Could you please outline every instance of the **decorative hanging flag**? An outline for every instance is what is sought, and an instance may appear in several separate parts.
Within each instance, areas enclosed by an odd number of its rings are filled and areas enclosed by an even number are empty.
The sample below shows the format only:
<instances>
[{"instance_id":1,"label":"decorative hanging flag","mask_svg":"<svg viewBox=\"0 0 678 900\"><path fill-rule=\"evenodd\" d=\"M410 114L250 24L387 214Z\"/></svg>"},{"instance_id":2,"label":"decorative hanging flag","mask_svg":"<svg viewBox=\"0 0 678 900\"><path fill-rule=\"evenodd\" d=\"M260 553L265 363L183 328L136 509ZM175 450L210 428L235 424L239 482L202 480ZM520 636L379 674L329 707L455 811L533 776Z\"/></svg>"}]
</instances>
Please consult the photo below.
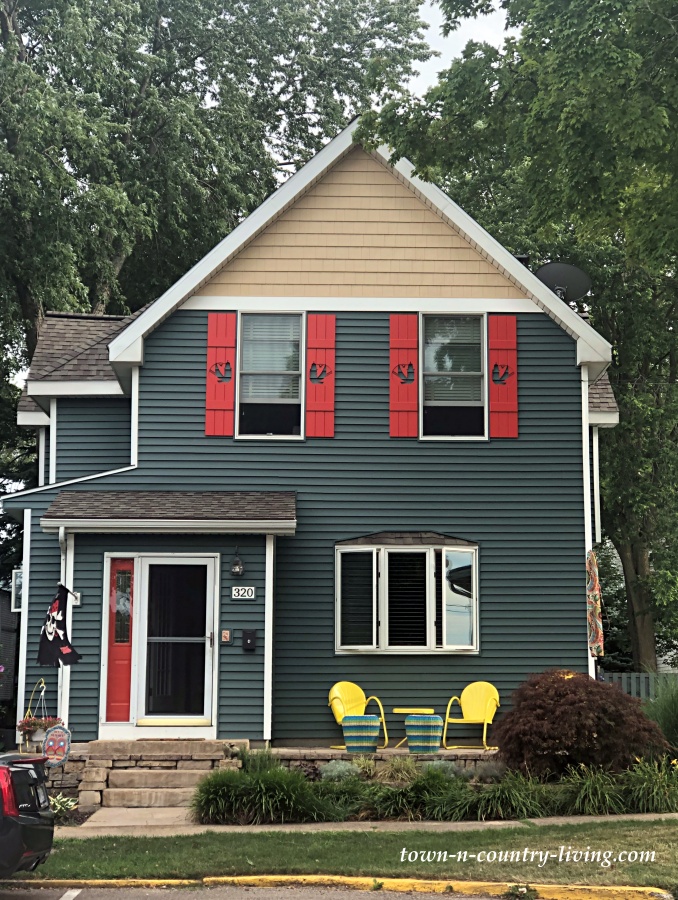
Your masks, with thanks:
<instances>
[{"instance_id":1,"label":"decorative hanging flag","mask_svg":"<svg viewBox=\"0 0 678 900\"><path fill-rule=\"evenodd\" d=\"M593 658L602 657L604 653L604 642L602 620L602 596L599 581L597 559L594 551L590 550L587 554L586 561L587 583L587 605L588 639L590 653Z\"/></svg>"},{"instance_id":2,"label":"decorative hanging flag","mask_svg":"<svg viewBox=\"0 0 678 900\"><path fill-rule=\"evenodd\" d=\"M68 594L68 589L60 583L57 588L57 592L48 609L45 621L42 628L39 645L37 660L40 665L45 666L58 667L60 663L65 666L78 662L82 657L71 645L66 629L66 618Z\"/></svg>"},{"instance_id":3,"label":"decorative hanging flag","mask_svg":"<svg viewBox=\"0 0 678 900\"><path fill-rule=\"evenodd\" d=\"M64 725L57 725L47 730L43 745L43 754L46 758L45 765L49 767L57 767L63 764L68 757L71 747L71 733Z\"/></svg>"}]
</instances>

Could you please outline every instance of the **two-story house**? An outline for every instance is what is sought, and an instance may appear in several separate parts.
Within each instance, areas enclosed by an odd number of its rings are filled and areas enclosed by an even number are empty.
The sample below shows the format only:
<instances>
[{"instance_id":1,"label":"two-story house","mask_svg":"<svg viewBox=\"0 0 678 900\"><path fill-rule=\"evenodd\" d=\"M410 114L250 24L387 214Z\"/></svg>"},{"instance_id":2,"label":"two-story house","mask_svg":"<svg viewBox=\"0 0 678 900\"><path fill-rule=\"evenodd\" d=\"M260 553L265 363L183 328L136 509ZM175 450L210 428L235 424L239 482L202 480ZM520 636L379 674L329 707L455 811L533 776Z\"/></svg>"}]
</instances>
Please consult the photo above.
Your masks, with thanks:
<instances>
[{"instance_id":1,"label":"two-story house","mask_svg":"<svg viewBox=\"0 0 678 900\"><path fill-rule=\"evenodd\" d=\"M589 672L584 559L599 530L597 435L618 418L606 377L611 347L593 328L437 188L416 178L406 160L392 167L385 152L368 153L354 143L350 125L156 301L129 318L48 313L29 374L18 420L38 433L40 487L6 497L4 509L24 522L19 706L40 676L46 678L48 713L62 715L77 740L147 737L242 737L286 744L335 742L339 731L327 706L327 691L336 680L354 680L389 706L425 704L441 712L450 696L475 679L495 683L505 704L527 674L557 665ZM40 668L35 657L45 614L59 580L80 596L67 612L71 641L83 659L71 668Z\"/></svg>"}]
</instances>

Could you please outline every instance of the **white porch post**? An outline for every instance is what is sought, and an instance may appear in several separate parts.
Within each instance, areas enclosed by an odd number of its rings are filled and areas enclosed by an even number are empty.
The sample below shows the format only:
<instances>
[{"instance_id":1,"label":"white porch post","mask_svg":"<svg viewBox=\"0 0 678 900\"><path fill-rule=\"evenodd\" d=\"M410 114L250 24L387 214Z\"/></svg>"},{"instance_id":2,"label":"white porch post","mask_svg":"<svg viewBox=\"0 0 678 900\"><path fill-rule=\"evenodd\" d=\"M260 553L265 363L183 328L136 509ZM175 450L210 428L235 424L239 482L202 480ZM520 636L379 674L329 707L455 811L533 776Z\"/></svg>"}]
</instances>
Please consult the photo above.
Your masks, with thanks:
<instances>
[{"instance_id":1,"label":"white porch post","mask_svg":"<svg viewBox=\"0 0 678 900\"><path fill-rule=\"evenodd\" d=\"M587 554L593 547L593 539L592 518L590 456L591 450L589 432L589 389L588 366L584 364L581 368L582 423L583 481L585 553ZM587 633L586 648L588 663L588 674L595 679L596 671L596 661L591 655L588 643L588 621L587 623ZM585 585L585 569L581 579Z\"/></svg>"},{"instance_id":2,"label":"white porch post","mask_svg":"<svg viewBox=\"0 0 678 900\"><path fill-rule=\"evenodd\" d=\"M275 536L267 533L266 538L265 567L265 609L264 638L264 699L263 722L263 740L271 741L272 729L272 698L273 676L273 631L274 574Z\"/></svg>"}]
</instances>

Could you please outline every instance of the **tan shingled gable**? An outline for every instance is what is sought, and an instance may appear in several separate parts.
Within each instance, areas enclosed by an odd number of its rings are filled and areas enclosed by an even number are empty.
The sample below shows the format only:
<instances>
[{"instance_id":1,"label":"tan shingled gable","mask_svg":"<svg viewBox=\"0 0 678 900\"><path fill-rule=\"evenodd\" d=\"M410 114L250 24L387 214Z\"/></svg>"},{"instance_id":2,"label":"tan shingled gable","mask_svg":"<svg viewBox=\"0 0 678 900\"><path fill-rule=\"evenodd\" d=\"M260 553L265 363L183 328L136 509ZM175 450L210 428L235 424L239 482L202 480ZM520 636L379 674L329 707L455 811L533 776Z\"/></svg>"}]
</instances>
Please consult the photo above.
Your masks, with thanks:
<instances>
[{"instance_id":1,"label":"tan shingled gable","mask_svg":"<svg viewBox=\"0 0 678 900\"><path fill-rule=\"evenodd\" d=\"M249 295L284 296L399 297L519 299L529 296L436 212L385 164L357 146L337 162L328 172L196 292L200 295L227 296Z\"/></svg>"}]
</instances>

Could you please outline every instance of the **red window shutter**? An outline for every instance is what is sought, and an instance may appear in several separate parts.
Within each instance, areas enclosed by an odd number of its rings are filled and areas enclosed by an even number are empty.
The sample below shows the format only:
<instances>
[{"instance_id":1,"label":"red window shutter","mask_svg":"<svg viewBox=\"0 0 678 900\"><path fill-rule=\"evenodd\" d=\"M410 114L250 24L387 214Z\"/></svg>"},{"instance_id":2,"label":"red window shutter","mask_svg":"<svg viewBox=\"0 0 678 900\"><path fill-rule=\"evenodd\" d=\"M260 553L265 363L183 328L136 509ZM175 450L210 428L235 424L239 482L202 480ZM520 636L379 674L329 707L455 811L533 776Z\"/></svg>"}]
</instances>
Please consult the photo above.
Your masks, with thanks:
<instances>
[{"instance_id":1,"label":"red window shutter","mask_svg":"<svg viewBox=\"0 0 678 900\"><path fill-rule=\"evenodd\" d=\"M390 437L418 437L419 358L418 353L418 314L391 314L390 322Z\"/></svg>"},{"instance_id":2,"label":"red window shutter","mask_svg":"<svg viewBox=\"0 0 678 900\"><path fill-rule=\"evenodd\" d=\"M489 379L489 417L491 438L518 438L518 383L517 360L517 319L515 315L490 315L488 319Z\"/></svg>"},{"instance_id":3,"label":"red window shutter","mask_svg":"<svg viewBox=\"0 0 678 900\"><path fill-rule=\"evenodd\" d=\"M132 633L134 586L134 559L111 559L110 574L109 599L108 655L107 666L106 722L128 722L130 718L130 705L132 658ZM122 579L129 590L129 609L125 601L125 594L117 589L124 586L118 583Z\"/></svg>"},{"instance_id":4,"label":"red window shutter","mask_svg":"<svg viewBox=\"0 0 678 900\"><path fill-rule=\"evenodd\" d=\"M205 435L233 436L234 431L236 353L236 313L209 313L208 320Z\"/></svg>"},{"instance_id":5,"label":"red window shutter","mask_svg":"<svg viewBox=\"0 0 678 900\"><path fill-rule=\"evenodd\" d=\"M336 316L332 314L307 314L306 383L306 437L334 438L335 394Z\"/></svg>"}]
</instances>

